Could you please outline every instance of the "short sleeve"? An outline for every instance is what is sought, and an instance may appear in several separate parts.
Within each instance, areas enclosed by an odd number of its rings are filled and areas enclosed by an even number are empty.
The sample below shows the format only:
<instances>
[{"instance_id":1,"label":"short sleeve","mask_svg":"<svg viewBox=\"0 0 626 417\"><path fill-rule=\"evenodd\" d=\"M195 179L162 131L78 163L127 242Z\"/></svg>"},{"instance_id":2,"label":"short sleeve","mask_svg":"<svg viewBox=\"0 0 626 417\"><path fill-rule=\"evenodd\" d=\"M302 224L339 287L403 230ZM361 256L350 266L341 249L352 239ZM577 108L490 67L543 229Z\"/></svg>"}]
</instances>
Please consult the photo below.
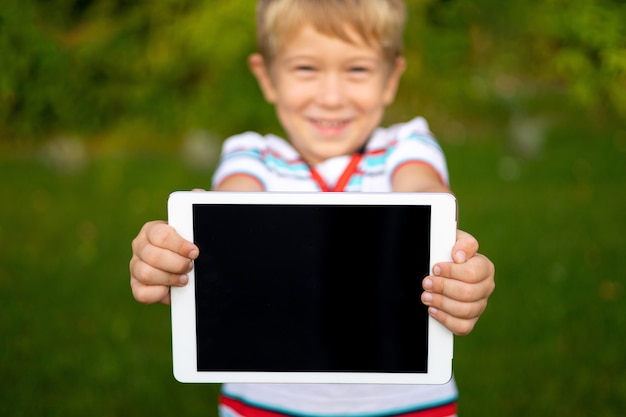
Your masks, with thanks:
<instances>
[{"instance_id":1,"label":"short sleeve","mask_svg":"<svg viewBox=\"0 0 626 417\"><path fill-rule=\"evenodd\" d=\"M430 166L438 173L444 184L449 185L449 175L444 154L439 144L430 131L427 123L425 119L418 117L402 125L398 125L393 128L397 142L395 147L389 155L387 161L387 171L390 175L389 180L398 168L404 164L417 162L426 164Z\"/></svg>"},{"instance_id":2,"label":"short sleeve","mask_svg":"<svg viewBox=\"0 0 626 417\"><path fill-rule=\"evenodd\" d=\"M267 176L267 168L263 161L262 156L266 145L266 141L264 137L257 133L251 132L246 132L229 138L223 143L220 162L213 176L212 185L214 188L226 178L233 175L249 175L257 180L265 186L265 179Z\"/></svg>"}]
</instances>

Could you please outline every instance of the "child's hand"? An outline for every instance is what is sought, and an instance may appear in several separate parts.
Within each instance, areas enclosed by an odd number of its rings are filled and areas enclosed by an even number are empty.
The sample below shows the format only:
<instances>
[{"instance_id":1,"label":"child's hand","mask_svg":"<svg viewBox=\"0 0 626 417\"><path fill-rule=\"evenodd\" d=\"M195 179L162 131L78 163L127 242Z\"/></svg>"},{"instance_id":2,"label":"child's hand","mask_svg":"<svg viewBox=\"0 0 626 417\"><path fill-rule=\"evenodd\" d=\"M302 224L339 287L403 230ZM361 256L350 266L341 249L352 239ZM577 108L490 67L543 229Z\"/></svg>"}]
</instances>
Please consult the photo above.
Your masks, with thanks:
<instances>
[{"instance_id":1,"label":"child's hand","mask_svg":"<svg viewBox=\"0 0 626 417\"><path fill-rule=\"evenodd\" d=\"M132 242L133 255L130 262L130 283L134 298L141 303L152 303L159 302L165 304L170 304L170 286L185 286L188 281L187 273L192 269L193 260L197 258L199 250L194 244L185 240L171 227L164 221L154 221L145 224L136 238Z\"/></svg>"},{"instance_id":2,"label":"child's hand","mask_svg":"<svg viewBox=\"0 0 626 417\"><path fill-rule=\"evenodd\" d=\"M465 335L471 332L487 305L488 298L495 289L494 275L495 271L493 263L486 257L477 253L478 243L475 238L465 232L458 230L456 243L453 248L453 262L438 263L433 269L433 275L426 277L423 281L424 292L421 299L429 308L429 314L457 335Z\"/></svg>"}]
</instances>

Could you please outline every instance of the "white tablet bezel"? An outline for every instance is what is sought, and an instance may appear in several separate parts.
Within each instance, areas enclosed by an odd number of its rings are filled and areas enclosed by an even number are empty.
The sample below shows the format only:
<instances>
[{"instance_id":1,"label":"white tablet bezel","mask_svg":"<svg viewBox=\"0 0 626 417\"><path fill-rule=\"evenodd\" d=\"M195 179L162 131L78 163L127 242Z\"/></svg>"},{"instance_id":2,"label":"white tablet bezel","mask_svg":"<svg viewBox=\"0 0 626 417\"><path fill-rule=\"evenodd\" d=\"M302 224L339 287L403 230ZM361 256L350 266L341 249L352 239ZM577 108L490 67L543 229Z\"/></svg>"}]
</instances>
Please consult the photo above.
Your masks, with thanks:
<instances>
[{"instance_id":1,"label":"white tablet bezel","mask_svg":"<svg viewBox=\"0 0 626 417\"><path fill-rule=\"evenodd\" d=\"M193 269L189 274L189 283L184 287L171 287L171 300L173 366L174 376L179 382L200 383L354 383L394 384L443 384L450 380L452 374L453 334L434 319L429 317L428 373L417 373L375 372L371 373L329 372L277 372L197 371L195 296L195 278ZM451 250L456 238L456 200L451 194L441 193L276 193L193 192L181 191L172 193L168 201L168 222L184 239L194 242L192 206L198 204L249 204L282 205L320 204L357 205L431 205L430 271L437 262L451 261Z\"/></svg>"}]
</instances>

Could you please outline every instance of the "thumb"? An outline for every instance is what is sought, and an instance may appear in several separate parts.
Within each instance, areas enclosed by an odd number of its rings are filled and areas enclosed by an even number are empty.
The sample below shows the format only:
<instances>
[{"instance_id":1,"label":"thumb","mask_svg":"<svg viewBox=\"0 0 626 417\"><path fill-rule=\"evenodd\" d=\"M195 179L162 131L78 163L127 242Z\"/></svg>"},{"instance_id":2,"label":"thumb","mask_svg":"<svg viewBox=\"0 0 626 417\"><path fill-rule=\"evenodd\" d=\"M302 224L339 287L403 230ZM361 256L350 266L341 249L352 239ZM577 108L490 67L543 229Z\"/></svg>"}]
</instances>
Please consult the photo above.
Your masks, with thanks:
<instances>
[{"instance_id":1,"label":"thumb","mask_svg":"<svg viewBox=\"0 0 626 417\"><path fill-rule=\"evenodd\" d=\"M455 263L465 263L469 259L473 257L477 252L479 248L478 242L473 236L468 233L461 230L457 230L456 241L453 246L452 253L452 257Z\"/></svg>"}]
</instances>

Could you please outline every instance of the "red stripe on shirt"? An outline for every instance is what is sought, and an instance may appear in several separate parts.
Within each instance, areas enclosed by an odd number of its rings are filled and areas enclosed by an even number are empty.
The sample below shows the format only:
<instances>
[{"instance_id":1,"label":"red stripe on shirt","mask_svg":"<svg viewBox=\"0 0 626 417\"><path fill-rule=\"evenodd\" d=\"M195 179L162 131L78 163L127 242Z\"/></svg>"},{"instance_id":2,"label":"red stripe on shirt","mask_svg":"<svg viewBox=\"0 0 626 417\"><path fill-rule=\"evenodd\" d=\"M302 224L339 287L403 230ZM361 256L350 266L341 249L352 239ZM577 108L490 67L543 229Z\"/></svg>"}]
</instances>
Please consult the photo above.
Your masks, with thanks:
<instances>
[{"instance_id":1,"label":"red stripe on shirt","mask_svg":"<svg viewBox=\"0 0 626 417\"><path fill-rule=\"evenodd\" d=\"M370 150L366 150L364 153L365 156L371 156L383 154L387 152L391 146L390 144L388 147L375 149Z\"/></svg>"},{"instance_id":2,"label":"red stripe on shirt","mask_svg":"<svg viewBox=\"0 0 626 417\"><path fill-rule=\"evenodd\" d=\"M241 416L248 417L288 417L291 415L263 409L255 407L238 400L222 395L220 397L220 404L229 408ZM406 413L389 415L389 417L450 417L456 415L457 409L456 402L446 404L433 408Z\"/></svg>"},{"instance_id":3,"label":"red stripe on shirt","mask_svg":"<svg viewBox=\"0 0 626 417\"><path fill-rule=\"evenodd\" d=\"M392 417L450 417L456 415L457 410L456 403L447 404L433 408L409 413L401 414Z\"/></svg>"},{"instance_id":4,"label":"red stripe on shirt","mask_svg":"<svg viewBox=\"0 0 626 417\"><path fill-rule=\"evenodd\" d=\"M289 417L289 415L262 409L249 405L241 401L222 395L221 394L219 404L225 406L229 408L241 416L248 417Z\"/></svg>"}]
</instances>

